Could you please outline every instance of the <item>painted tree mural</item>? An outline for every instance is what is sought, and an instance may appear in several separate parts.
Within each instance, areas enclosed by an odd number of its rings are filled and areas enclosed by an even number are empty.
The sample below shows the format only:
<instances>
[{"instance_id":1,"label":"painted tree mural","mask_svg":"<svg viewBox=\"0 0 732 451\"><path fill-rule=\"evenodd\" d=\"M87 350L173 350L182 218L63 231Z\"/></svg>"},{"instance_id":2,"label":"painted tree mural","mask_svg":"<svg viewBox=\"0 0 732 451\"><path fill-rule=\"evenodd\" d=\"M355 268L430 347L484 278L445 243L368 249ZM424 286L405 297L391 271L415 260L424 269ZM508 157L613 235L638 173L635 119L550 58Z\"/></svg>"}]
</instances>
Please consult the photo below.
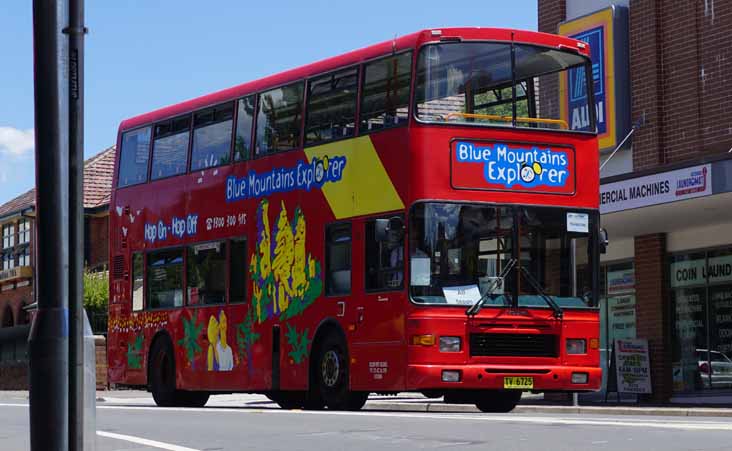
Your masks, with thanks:
<instances>
[{"instance_id":1,"label":"painted tree mural","mask_svg":"<svg viewBox=\"0 0 732 451\"><path fill-rule=\"evenodd\" d=\"M196 355L201 352L202 349L198 342L198 338L203 328L204 324L202 321L200 324L195 323L197 319L195 315L188 319L183 318L184 337L178 340L178 345L185 347L188 363L193 369Z\"/></svg>"}]
</instances>

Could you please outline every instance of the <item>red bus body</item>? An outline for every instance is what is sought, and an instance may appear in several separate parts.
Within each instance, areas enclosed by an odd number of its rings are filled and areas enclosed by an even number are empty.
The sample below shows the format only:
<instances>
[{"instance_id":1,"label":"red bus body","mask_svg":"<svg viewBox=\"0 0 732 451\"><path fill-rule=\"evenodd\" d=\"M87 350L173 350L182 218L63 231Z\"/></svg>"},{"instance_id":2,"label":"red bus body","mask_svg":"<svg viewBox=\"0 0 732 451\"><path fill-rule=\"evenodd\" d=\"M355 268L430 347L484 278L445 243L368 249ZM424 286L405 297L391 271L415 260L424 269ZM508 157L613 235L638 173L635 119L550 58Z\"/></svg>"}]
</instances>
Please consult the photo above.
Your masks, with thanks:
<instances>
[{"instance_id":1,"label":"red bus body","mask_svg":"<svg viewBox=\"0 0 732 451\"><path fill-rule=\"evenodd\" d=\"M148 387L153 343L165 336L174 349L175 389L214 392L247 392L306 391L312 384L314 345L323 339L323 330L338 330L347 342L350 390L368 392L503 390L507 376L531 376L535 391L592 391L601 385L598 309L565 309L560 320L547 308L482 308L475 316L467 316L464 307L419 305L411 301L407 282L400 290L370 292L365 289L365 221L400 214L408 218L413 204L427 200L563 207L594 211L598 210L598 144L595 134L505 127L434 126L417 120L411 110L406 126L368 133L314 147L299 145L296 149L113 190L110 206L110 291L108 353L110 383ZM221 242L245 236L248 274L231 274L229 259L223 276L229 285L234 278L246 279L246 302L192 306L192 291L183 289L183 307L132 310L133 254L208 242ZM411 49L413 68L422 45L446 40L519 42L574 51L587 57L588 49L571 39L540 33L501 29L459 28L419 32L125 120L120 127L117 149L122 148L122 135L127 131L264 90ZM567 149L573 154L573 185L568 192L536 192L459 188L450 171L455 141L533 143ZM343 156L346 162L338 183L284 192L270 191L267 196L227 200L227 180L247 180L247 175L291 167L329 155L332 169L339 161L332 156ZM321 285L325 265L325 226L344 221L352 224L351 294L327 297ZM472 333L554 335L558 356L473 356L469 350ZM301 294L279 295L280 285L262 282L262 267L284 257L274 251L279 240L294 239L294 254L288 261L289 280L301 279ZM211 337L223 349L229 348L233 365L225 371L210 367L211 355L218 356ZM462 337L461 351L448 353L437 351L440 336ZM577 337L590 343L584 354L567 354L564 339ZM444 381L444 370L459 371L459 381ZM574 372L587 374L585 383L571 383ZM271 291L268 305L261 305L262 289ZM149 272L146 268L144 291L148 295ZM409 265L404 265L404 280L410 280ZM208 333L213 320L217 327L213 335ZM295 312L294 299L303 304Z\"/></svg>"}]
</instances>

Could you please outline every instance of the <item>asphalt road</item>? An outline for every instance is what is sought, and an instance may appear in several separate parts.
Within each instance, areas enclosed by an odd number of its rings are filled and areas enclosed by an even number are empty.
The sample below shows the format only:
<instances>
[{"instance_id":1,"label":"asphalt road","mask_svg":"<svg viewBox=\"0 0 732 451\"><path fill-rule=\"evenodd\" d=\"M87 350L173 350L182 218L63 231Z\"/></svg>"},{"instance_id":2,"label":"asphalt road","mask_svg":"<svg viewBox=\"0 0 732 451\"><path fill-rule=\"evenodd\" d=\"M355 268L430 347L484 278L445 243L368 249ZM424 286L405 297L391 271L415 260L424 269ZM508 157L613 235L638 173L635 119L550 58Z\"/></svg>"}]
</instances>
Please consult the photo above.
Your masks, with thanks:
<instances>
[{"instance_id":1,"label":"asphalt road","mask_svg":"<svg viewBox=\"0 0 732 451\"><path fill-rule=\"evenodd\" d=\"M406 450L411 449L534 450L732 450L732 423L729 418L578 415L574 414L505 414L437 413L393 411L331 412L282 411L264 403L259 406L234 407L227 403L217 403L215 396L208 407L199 409L160 409L139 400L99 403L97 410L97 451L120 451L165 449L174 451L253 450ZM29 450L27 400L2 398L0 402L0 451Z\"/></svg>"}]
</instances>

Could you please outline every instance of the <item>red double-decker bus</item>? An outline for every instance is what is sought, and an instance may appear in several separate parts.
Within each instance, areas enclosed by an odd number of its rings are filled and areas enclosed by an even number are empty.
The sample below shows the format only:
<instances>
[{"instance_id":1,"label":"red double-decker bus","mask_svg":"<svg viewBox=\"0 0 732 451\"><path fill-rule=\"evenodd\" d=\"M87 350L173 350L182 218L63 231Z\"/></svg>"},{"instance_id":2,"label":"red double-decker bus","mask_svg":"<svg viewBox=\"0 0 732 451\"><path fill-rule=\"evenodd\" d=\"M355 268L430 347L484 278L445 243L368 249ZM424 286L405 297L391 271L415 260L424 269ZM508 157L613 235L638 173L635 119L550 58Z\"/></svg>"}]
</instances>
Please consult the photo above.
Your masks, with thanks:
<instances>
[{"instance_id":1,"label":"red double-decker bus","mask_svg":"<svg viewBox=\"0 0 732 451\"><path fill-rule=\"evenodd\" d=\"M125 120L120 126L110 225L109 375L111 383L148 387L158 405L204 405L212 392L262 392L285 408L360 409L370 393L422 392L451 402L474 403L483 411L510 411L525 391L589 391L599 389L598 266L599 262L598 159L591 64L588 47L580 41L536 32L479 28L429 29ZM572 100L571 122L560 118Z\"/></svg>"}]
</instances>

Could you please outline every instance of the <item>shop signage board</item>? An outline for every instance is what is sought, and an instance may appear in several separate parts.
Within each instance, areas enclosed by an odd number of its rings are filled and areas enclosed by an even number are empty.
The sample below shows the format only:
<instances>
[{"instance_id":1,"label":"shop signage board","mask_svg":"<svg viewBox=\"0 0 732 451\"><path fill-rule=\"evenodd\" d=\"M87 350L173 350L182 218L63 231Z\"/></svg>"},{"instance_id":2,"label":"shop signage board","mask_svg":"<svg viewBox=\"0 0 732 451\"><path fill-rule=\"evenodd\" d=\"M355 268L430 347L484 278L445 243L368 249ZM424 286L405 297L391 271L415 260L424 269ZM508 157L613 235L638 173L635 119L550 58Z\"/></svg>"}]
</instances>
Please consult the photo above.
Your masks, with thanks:
<instances>
[{"instance_id":1,"label":"shop signage board","mask_svg":"<svg viewBox=\"0 0 732 451\"><path fill-rule=\"evenodd\" d=\"M629 65L628 36L628 9L622 6L614 5L607 8L560 24L558 30L559 34L583 41L590 47L597 127L600 149L612 149L620 142L629 129L630 123ZM560 94L561 118L567 122L572 130L586 130L590 123L586 92L583 85L584 77L578 76L583 69L574 69L560 79Z\"/></svg>"},{"instance_id":2,"label":"shop signage board","mask_svg":"<svg viewBox=\"0 0 732 451\"><path fill-rule=\"evenodd\" d=\"M651 386L650 367L649 363L648 342L646 339L616 339L614 343L615 365L617 381L617 393L651 394Z\"/></svg>"},{"instance_id":3,"label":"shop signage board","mask_svg":"<svg viewBox=\"0 0 732 451\"><path fill-rule=\"evenodd\" d=\"M712 177L711 164L706 164L616 182L602 185L600 191L600 212L603 214L700 197L712 195Z\"/></svg>"},{"instance_id":4,"label":"shop signage board","mask_svg":"<svg viewBox=\"0 0 732 451\"><path fill-rule=\"evenodd\" d=\"M673 288L697 285L709 283L732 282L732 255L709 257L708 261L703 258L699 259L674 262L670 264L670 286Z\"/></svg>"}]
</instances>

